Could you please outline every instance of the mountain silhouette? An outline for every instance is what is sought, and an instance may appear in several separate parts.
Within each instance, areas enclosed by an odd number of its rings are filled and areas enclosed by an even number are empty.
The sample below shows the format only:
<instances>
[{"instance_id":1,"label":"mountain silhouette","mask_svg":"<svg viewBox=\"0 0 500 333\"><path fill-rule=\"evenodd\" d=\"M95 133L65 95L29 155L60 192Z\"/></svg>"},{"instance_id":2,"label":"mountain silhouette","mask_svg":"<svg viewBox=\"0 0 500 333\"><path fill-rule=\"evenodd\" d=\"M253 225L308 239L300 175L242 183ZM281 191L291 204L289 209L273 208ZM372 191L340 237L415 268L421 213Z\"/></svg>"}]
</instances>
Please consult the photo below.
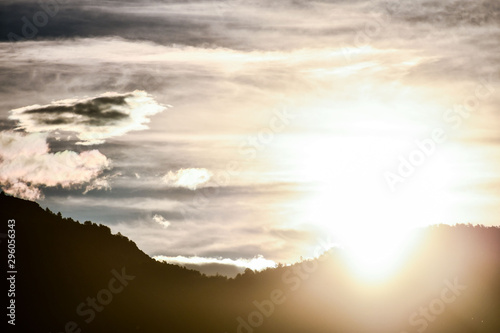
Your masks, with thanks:
<instances>
[{"instance_id":1,"label":"mountain silhouette","mask_svg":"<svg viewBox=\"0 0 500 333\"><path fill-rule=\"evenodd\" d=\"M468 225L447 226L441 225L424 228L421 246L407 258L399 273L384 281L370 284L359 279L349 268L340 250L333 249L316 259L257 272L248 269L233 279L220 276L206 276L197 271L154 260L139 249L134 242L119 234L113 235L109 227L87 221L81 223L43 209L36 203L8 196L2 193L0 199L2 266L5 274L3 291L14 289L15 297L8 296L3 307L8 315L10 300L15 299L15 326L6 322L12 317L3 317L8 332L190 332L287 333L378 332L427 332L443 333L500 332L500 228ZM9 229L15 230L15 273L8 273L7 261Z\"/></svg>"}]
</instances>

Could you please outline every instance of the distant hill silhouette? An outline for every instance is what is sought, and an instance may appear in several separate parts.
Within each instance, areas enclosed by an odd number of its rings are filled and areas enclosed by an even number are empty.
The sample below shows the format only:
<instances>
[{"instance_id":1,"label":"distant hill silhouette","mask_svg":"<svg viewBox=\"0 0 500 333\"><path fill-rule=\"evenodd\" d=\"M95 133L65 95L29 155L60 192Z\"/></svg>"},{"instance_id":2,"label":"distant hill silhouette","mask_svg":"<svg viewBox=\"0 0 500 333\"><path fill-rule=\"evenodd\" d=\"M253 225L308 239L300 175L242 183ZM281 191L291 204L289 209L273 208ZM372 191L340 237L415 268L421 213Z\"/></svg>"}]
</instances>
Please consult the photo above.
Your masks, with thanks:
<instances>
[{"instance_id":1,"label":"distant hill silhouette","mask_svg":"<svg viewBox=\"0 0 500 333\"><path fill-rule=\"evenodd\" d=\"M108 227L88 222L80 223L43 209L35 203L0 194L1 233L7 234L7 220L16 219L16 332L180 332L301 333L364 332L368 333L411 332L447 333L500 332L500 229L495 227L475 227L468 225L449 226L441 225L425 229L425 241L420 249L411 256L399 274L382 284L370 287L359 280L349 271L336 249L315 260L266 270L258 273L248 270L233 280L222 277L207 277L196 271L153 260L123 235L112 235ZM5 237L1 238L2 270L6 272L7 242ZM9 288L4 277L4 295Z\"/></svg>"}]
</instances>

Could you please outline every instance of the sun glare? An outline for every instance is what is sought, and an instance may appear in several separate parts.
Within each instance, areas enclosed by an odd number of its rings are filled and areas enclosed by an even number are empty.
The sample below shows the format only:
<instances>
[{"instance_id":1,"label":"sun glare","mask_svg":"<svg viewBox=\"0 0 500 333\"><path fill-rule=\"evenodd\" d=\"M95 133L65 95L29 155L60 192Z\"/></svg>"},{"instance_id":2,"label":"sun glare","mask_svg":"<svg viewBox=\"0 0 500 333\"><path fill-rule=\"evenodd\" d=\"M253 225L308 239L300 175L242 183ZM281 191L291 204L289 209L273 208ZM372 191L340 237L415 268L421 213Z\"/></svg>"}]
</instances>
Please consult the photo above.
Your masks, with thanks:
<instances>
[{"instance_id":1,"label":"sun glare","mask_svg":"<svg viewBox=\"0 0 500 333\"><path fill-rule=\"evenodd\" d=\"M447 213L449 203L442 198L452 197L450 186L453 176L443 160L438 158L430 159L424 167L414 174L418 181L409 180L397 193L393 193L383 177L384 173L395 161L396 151L402 146L400 141L372 137L358 138L336 138L316 140L309 144L297 164L297 172L307 185L306 193L297 204L300 213L294 217L295 225L300 224L329 235L345 249L345 258L349 266L358 277L367 281L379 281L397 272L407 258L411 243L405 235L409 230L430 224L445 223L449 221Z\"/></svg>"},{"instance_id":2,"label":"sun glare","mask_svg":"<svg viewBox=\"0 0 500 333\"><path fill-rule=\"evenodd\" d=\"M344 258L354 274L361 280L368 282L379 282L389 278L400 271L403 265L409 257L411 252L415 247L417 238L411 238L404 232L397 232L386 230L382 230L378 232L374 231L354 237L348 241L348 245L344 248Z\"/></svg>"}]
</instances>

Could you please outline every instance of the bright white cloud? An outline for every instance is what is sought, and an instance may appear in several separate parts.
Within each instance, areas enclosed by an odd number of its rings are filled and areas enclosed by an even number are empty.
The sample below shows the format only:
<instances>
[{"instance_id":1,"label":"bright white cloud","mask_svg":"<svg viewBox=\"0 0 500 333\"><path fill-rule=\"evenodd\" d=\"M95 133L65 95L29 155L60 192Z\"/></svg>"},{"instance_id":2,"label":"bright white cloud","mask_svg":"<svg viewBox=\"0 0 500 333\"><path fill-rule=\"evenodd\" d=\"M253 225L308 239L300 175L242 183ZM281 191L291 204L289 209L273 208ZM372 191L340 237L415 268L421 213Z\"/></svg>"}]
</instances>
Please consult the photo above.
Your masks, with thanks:
<instances>
[{"instance_id":1,"label":"bright white cloud","mask_svg":"<svg viewBox=\"0 0 500 333\"><path fill-rule=\"evenodd\" d=\"M183 187L194 190L200 185L207 183L211 178L213 174L208 170L204 168L188 168L186 169L181 169L175 172L170 171L164 176L162 178L163 181L170 186L179 187Z\"/></svg>"},{"instance_id":2,"label":"bright white cloud","mask_svg":"<svg viewBox=\"0 0 500 333\"><path fill-rule=\"evenodd\" d=\"M202 265L211 264L215 264L230 265L245 268L249 268L253 270L260 271L270 267L276 267L276 263L272 260L266 259L260 255L250 259L244 259L240 258L235 260L227 258L211 258L194 256L192 257L178 256L174 257L162 256L157 256L153 257L155 260L167 262L168 263L182 265L187 264Z\"/></svg>"},{"instance_id":3,"label":"bright white cloud","mask_svg":"<svg viewBox=\"0 0 500 333\"><path fill-rule=\"evenodd\" d=\"M33 105L11 110L9 118L19 122L18 128L31 133L44 132L54 132L60 141L59 131L74 132L80 141L76 144L86 145L101 144L107 139L123 135L131 131L143 130L148 128L145 124L150 122L149 117L163 111L166 107L159 104L146 92L138 90L130 93L122 94L108 92L95 97L80 99L68 99L56 101L46 105Z\"/></svg>"},{"instance_id":4,"label":"bright white cloud","mask_svg":"<svg viewBox=\"0 0 500 333\"><path fill-rule=\"evenodd\" d=\"M152 219L157 223L161 225L166 228L170 226L170 222L168 221L162 216L158 214L155 214Z\"/></svg>"},{"instance_id":5,"label":"bright white cloud","mask_svg":"<svg viewBox=\"0 0 500 333\"><path fill-rule=\"evenodd\" d=\"M98 189L103 188L109 188L108 181L98 178L103 171L110 168L111 161L104 155L97 150L91 150L78 153L71 151L64 151L50 154L46 140L47 134L39 133L26 135L14 132L0 132L0 184L5 192L20 197L33 200L43 197L39 187L46 186L50 187L59 186L65 188L85 186Z\"/></svg>"}]
</instances>

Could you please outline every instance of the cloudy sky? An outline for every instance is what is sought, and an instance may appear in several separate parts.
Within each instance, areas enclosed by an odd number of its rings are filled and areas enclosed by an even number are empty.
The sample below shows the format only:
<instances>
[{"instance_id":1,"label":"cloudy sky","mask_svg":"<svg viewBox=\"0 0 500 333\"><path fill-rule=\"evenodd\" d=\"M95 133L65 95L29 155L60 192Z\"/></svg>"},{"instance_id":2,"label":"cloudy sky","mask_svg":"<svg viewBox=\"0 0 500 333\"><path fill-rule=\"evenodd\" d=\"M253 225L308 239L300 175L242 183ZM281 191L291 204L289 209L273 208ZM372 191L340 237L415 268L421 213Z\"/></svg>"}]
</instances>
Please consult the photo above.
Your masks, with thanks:
<instances>
[{"instance_id":1,"label":"cloudy sky","mask_svg":"<svg viewBox=\"0 0 500 333\"><path fill-rule=\"evenodd\" d=\"M211 1L140 0L118 1L72 0L0 1L0 185L4 192L36 201L65 216L102 223L133 239L147 254L173 262L231 269L245 267L258 268L314 256L323 243L372 248L399 238L407 229L437 223L474 223L499 226L500 197L500 4L497 0L393 1L343 0Z\"/></svg>"}]
</instances>

